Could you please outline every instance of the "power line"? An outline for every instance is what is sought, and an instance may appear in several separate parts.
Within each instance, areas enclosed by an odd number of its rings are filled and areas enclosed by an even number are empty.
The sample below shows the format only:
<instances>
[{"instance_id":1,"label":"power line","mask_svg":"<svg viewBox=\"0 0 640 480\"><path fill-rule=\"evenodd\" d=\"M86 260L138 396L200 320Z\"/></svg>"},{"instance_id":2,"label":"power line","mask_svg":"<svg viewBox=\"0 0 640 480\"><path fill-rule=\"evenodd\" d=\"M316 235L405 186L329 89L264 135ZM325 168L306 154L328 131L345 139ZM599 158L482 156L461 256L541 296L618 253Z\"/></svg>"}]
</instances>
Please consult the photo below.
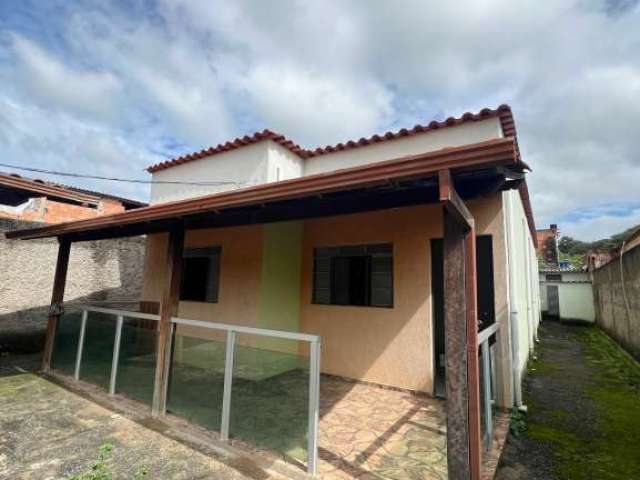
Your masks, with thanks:
<instances>
[{"instance_id":1,"label":"power line","mask_svg":"<svg viewBox=\"0 0 640 480\"><path fill-rule=\"evenodd\" d=\"M170 181L168 181L133 179L129 179L114 177L109 177L93 175L62 172L31 167L24 167L8 164L0 163L0 167L4 167L24 171L60 176L79 178L121 182L141 184L163 184L186 185L212 186L227 185L239 185L246 182L225 181L207 182Z\"/></svg>"}]
</instances>

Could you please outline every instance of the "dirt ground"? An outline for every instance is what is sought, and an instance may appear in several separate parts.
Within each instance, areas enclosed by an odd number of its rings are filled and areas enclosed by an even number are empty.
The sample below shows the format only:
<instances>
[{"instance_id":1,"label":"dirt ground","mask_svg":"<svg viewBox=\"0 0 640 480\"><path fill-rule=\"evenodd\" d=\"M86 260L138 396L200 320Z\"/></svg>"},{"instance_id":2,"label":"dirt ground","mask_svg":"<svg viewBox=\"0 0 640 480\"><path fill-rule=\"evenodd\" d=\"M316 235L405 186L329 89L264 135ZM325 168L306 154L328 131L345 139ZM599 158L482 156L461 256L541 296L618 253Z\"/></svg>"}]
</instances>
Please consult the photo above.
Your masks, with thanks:
<instances>
[{"instance_id":1,"label":"dirt ground","mask_svg":"<svg viewBox=\"0 0 640 480\"><path fill-rule=\"evenodd\" d=\"M530 480L547 479L569 480L588 479L600 480L617 479L640 479L640 365L636 362L601 331L594 327L569 325L546 321L541 327L537 358L531 362L525 389L525 400L528 410L526 417L512 422L512 430L503 453L496 478L500 480L526 479Z\"/></svg>"}]
</instances>

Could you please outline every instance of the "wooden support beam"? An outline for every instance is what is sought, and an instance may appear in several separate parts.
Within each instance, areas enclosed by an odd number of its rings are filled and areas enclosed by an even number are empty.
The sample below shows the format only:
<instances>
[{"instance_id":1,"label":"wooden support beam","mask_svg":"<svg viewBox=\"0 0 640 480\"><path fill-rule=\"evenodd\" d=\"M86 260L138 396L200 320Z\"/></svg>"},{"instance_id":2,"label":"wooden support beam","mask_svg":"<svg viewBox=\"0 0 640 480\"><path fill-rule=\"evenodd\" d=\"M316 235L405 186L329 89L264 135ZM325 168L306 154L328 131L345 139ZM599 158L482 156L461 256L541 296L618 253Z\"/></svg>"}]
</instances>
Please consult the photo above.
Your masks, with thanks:
<instances>
[{"instance_id":1,"label":"wooden support beam","mask_svg":"<svg viewBox=\"0 0 640 480\"><path fill-rule=\"evenodd\" d=\"M158 323L158 330L156 354L156 364L152 410L152 416L161 416L166 413L167 395L171 357L171 333L172 329L171 317L176 316L178 311L179 294L183 263L184 229L182 225L170 229L167 250L167 269L162 298L160 304L160 319Z\"/></svg>"},{"instance_id":2,"label":"wooden support beam","mask_svg":"<svg viewBox=\"0 0 640 480\"><path fill-rule=\"evenodd\" d=\"M475 223L473 217L456 191L449 170L441 170L439 174L439 197L443 206L444 234L443 251L444 265L445 354L447 390L447 447L448 475L450 479L479 480L481 469L480 414L478 346L476 247Z\"/></svg>"},{"instance_id":3,"label":"wooden support beam","mask_svg":"<svg viewBox=\"0 0 640 480\"><path fill-rule=\"evenodd\" d=\"M462 200L459 196L455 189L451 175L449 170L441 170L438 172L439 190L439 197L440 201L444 206L447 211L451 214L460 225L465 225L468 230L473 227L474 221L473 217Z\"/></svg>"},{"instance_id":4,"label":"wooden support beam","mask_svg":"<svg viewBox=\"0 0 640 480\"><path fill-rule=\"evenodd\" d=\"M469 426L468 421L469 405L468 400L466 328L465 271L465 233L459 221L444 207L444 231L443 246L444 268L444 289L445 345L447 433L447 449L448 479L453 480L470 480Z\"/></svg>"},{"instance_id":5,"label":"wooden support beam","mask_svg":"<svg viewBox=\"0 0 640 480\"><path fill-rule=\"evenodd\" d=\"M62 303L63 303L70 252L71 243L69 239L65 238L59 238L59 243L58 254L53 285L52 295L47 325L45 343L42 361L42 370L46 372L50 370L54 343L55 334L59 318L63 311Z\"/></svg>"}]
</instances>

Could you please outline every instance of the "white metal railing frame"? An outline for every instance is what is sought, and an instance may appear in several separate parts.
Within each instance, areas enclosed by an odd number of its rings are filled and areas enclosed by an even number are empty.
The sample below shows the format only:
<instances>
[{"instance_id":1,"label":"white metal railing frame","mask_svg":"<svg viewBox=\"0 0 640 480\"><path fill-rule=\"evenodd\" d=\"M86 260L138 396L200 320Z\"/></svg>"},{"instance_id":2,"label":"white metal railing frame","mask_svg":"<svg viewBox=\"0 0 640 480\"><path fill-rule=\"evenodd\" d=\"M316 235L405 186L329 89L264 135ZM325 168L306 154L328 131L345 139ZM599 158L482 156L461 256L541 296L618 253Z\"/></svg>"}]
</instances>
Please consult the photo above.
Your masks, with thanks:
<instances>
[{"instance_id":1,"label":"white metal railing frame","mask_svg":"<svg viewBox=\"0 0 640 480\"><path fill-rule=\"evenodd\" d=\"M493 323L478 333L478 339L479 351L482 355L482 361L480 366L483 374L483 381L480 387L481 391L480 393L484 399L484 408L485 436L484 440L485 444L485 448L487 452L491 450L493 437L492 386L491 361L490 338L497 333L500 328L500 324Z\"/></svg>"},{"instance_id":2,"label":"white metal railing frame","mask_svg":"<svg viewBox=\"0 0 640 480\"><path fill-rule=\"evenodd\" d=\"M120 350L122 328L124 321L124 317L128 318L159 321L161 316L153 314L131 311L91 306L79 305L73 307L82 310L82 315L74 368L74 378L77 382L80 378L81 364L84 347L86 328L89 312L109 314L116 316L116 326L113 349L108 393L114 396L116 387Z\"/></svg>"},{"instance_id":3,"label":"white metal railing frame","mask_svg":"<svg viewBox=\"0 0 640 480\"><path fill-rule=\"evenodd\" d=\"M214 330L227 331L226 342L224 383L222 413L220 432L220 439L228 442L229 436L231 405L231 394L233 382L233 371L236 333L240 333L308 342L310 345L308 430L308 443L307 447L308 453L307 470L310 475L317 475L318 453L319 407L320 384L321 336L296 332L292 332L218 323L205 321L172 317L172 338L177 325L184 325Z\"/></svg>"}]
</instances>

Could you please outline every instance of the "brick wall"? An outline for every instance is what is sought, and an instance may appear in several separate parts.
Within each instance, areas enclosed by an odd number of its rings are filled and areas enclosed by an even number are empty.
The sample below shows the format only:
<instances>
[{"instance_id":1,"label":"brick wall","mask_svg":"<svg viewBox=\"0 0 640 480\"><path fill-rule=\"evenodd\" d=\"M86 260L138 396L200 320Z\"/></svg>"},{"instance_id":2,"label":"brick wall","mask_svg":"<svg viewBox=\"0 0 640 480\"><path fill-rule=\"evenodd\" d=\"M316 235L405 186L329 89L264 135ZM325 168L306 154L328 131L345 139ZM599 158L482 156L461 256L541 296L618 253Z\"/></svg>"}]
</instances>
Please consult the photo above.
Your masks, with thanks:
<instances>
[{"instance_id":1,"label":"brick wall","mask_svg":"<svg viewBox=\"0 0 640 480\"><path fill-rule=\"evenodd\" d=\"M97 216L116 213L124 211L124 207L121 202L109 199L103 199L97 206L82 205L60 202L44 197L40 198L33 198L31 203L28 207L14 213L7 211L0 211L0 218L7 218L25 221L42 222L50 224L93 218Z\"/></svg>"},{"instance_id":2,"label":"brick wall","mask_svg":"<svg viewBox=\"0 0 640 480\"><path fill-rule=\"evenodd\" d=\"M57 239L47 239L27 241L5 239L3 231L34 227L40 224L0 219L0 351L22 350L39 351L41 345L51 293L58 247ZM76 243L72 245L64 302L79 303L98 301L138 301L140 297L145 249L145 237L129 238Z\"/></svg>"},{"instance_id":3,"label":"brick wall","mask_svg":"<svg viewBox=\"0 0 640 480\"><path fill-rule=\"evenodd\" d=\"M596 309L596 320L597 324L631 354L640 360L640 245L624 253L622 260L622 277L621 273L621 263L619 259L614 260L593 272L593 279L594 297ZM626 298L623 293L623 279Z\"/></svg>"}]
</instances>

